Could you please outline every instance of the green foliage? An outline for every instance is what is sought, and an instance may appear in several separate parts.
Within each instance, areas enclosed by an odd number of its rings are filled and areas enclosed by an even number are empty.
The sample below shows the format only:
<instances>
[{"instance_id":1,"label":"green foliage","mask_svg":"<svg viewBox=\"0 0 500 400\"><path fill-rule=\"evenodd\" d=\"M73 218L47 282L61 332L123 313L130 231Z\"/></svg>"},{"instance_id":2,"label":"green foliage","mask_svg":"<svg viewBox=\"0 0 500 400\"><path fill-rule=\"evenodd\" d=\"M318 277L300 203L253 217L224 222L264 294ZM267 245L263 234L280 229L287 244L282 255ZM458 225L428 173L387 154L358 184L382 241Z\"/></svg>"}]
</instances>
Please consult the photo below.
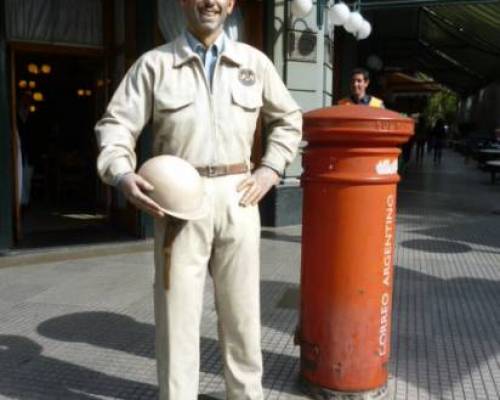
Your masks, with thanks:
<instances>
[{"instance_id":1,"label":"green foliage","mask_svg":"<svg viewBox=\"0 0 500 400\"><path fill-rule=\"evenodd\" d=\"M431 96L423 112L428 127L429 126L433 126L437 119L442 118L449 124L453 124L456 120L458 108L459 100L458 96L454 92L447 90L443 90Z\"/></svg>"}]
</instances>

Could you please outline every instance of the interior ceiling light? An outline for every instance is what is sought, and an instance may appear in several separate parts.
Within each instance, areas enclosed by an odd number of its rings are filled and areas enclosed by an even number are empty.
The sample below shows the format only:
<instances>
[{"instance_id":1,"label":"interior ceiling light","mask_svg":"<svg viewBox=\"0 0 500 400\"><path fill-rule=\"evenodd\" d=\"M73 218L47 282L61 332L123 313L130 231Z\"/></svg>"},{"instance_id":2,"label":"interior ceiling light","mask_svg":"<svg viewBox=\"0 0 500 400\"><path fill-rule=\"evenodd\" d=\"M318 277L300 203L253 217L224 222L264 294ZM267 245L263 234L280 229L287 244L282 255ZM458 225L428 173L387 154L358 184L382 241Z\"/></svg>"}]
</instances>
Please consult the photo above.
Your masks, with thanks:
<instances>
[{"instance_id":1,"label":"interior ceiling light","mask_svg":"<svg viewBox=\"0 0 500 400\"><path fill-rule=\"evenodd\" d=\"M78 89L77 91L77 95L79 96L83 96L85 95L85 91L82 89Z\"/></svg>"},{"instance_id":2,"label":"interior ceiling light","mask_svg":"<svg viewBox=\"0 0 500 400\"><path fill-rule=\"evenodd\" d=\"M31 105L29 108L30 113L31 112L35 112L37 108L36 107L35 105Z\"/></svg>"},{"instance_id":3,"label":"interior ceiling light","mask_svg":"<svg viewBox=\"0 0 500 400\"><path fill-rule=\"evenodd\" d=\"M37 92L33 93L33 100L34 100L38 102L40 102L44 100L44 97L42 93L40 92Z\"/></svg>"},{"instance_id":4,"label":"interior ceiling light","mask_svg":"<svg viewBox=\"0 0 500 400\"><path fill-rule=\"evenodd\" d=\"M383 67L383 62L381 58L377 55L376 54L372 54L367 58L366 63L366 65L371 69L375 71L381 71Z\"/></svg>"},{"instance_id":5,"label":"interior ceiling light","mask_svg":"<svg viewBox=\"0 0 500 400\"><path fill-rule=\"evenodd\" d=\"M27 67L28 72L32 74L37 74L39 73L39 69L37 65L33 63L29 63Z\"/></svg>"},{"instance_id":6,"label":"interior ceiling light","mask_svg":"<svg viewBox=\"0 0 500 400\"><path fill-rule=\"evenodd\" d=\"M91 96L92 95L92 91L90 90L85 90L85 95L87 96Z\"/></svg>"},{"instance_id":7,"label":"interior ceiling light","mask_svg":"<svg viewBox=\"0 0 500 400\"><path fill-rule=\"evenodd\" d=\"M48 64L43 64L40 69L41 69L41 72L45 74L50 74L51 72L51 66Z\"/></svg>"},{"instance_id":8,"label":"interior ceiling light","mask_svg":"<svg viewBox=\"0 0 500 400\"><path fill-rule=\"evenodd\" d=\"M26 88L28 86L28 82L25 80L20 80L18 83L18 87L22 89Z\"/></svg>"},{"instance_id":9,"label":"interior ceiling light","mask_svg":"<svg viewBox=\"0 0 500 400\"><path fill-rule=\"evenodd\" d=\"M36 82L34 81L29 81L28 84L29 88L32 89L36 88Z\"/></svg>"}]
</instances>

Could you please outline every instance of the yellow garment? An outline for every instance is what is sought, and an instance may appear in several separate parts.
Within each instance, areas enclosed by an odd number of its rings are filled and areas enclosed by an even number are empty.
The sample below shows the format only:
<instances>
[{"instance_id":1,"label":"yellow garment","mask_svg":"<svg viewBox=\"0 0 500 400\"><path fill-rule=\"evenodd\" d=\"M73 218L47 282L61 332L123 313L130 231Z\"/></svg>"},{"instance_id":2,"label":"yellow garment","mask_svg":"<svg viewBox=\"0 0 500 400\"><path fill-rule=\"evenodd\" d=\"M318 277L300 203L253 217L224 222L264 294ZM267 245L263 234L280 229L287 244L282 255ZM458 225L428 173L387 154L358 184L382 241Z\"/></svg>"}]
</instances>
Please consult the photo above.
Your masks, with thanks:
<instances>
[{"instance_id":1,"label":"yellow garment","mask_svg":"<svg viewBox=\"0 0 500 400\"><path fill-rule=\"evenodd\" d=\"M385 108L384 104L382 100L376 97L372 96L370 96L370 101L367 105L372 107L379 108ZM344 98L343 98L338 101L338 105L354 105L357 103L354 103L352 99L350 97L346 97ZM362 103L358 104L361 105L365 105Z\"/></svg>"}]
</instances>

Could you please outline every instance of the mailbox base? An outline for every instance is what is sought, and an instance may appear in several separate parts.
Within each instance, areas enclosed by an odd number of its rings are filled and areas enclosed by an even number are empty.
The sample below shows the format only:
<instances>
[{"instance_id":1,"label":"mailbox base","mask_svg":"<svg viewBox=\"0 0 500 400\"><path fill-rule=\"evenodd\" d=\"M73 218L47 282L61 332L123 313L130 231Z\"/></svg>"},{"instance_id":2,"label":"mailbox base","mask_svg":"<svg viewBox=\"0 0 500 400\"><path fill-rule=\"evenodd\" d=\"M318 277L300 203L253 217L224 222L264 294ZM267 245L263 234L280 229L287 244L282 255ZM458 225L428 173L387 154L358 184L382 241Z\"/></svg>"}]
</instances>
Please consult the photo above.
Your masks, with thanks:
<instances>
[{"instance_id":1,"label":"mailbox base","mask_svg":"<svg viewBox=\"0 0 500 400\"><path fill-rule=\"evenodd\" d=\"M336 391L318 386L307 381L304 377L300 377L300 385L303 391L310 397L315 400L385 400L389 398L389 390L387 384L377 389L360 392L352 392Z\"/></svg>"}]
</instances>

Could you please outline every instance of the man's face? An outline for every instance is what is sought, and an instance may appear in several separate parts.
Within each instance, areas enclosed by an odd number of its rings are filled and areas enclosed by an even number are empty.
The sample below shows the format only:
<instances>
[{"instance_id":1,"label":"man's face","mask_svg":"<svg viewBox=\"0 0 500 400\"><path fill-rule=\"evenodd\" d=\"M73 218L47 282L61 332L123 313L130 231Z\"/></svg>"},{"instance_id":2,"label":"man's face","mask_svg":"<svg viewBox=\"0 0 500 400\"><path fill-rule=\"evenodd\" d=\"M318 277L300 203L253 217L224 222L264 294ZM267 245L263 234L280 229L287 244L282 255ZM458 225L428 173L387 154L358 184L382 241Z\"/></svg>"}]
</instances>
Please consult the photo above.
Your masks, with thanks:
<instances>
[{"instance_id":1,"label":"man's face","mask_svg":"<svg viewBox=\"0 0 500 400\"><path fill-rule=\"evenodd\" d=\"M354 74L351 79L351 91L352 95L359 99L363 98L366 94L366 90L369 84L369 80L365 79L364 75L362 74Z\"/></svg>"},{"instance_id":2,"label":"man's face","mask_svg":"<svg viewBox=\"0 0 500 400\"><path fill-rule=\"evenodd\" d=\"M221 31L224 23L228 15L230 15L233 9L235 0L180 0L187 22L188 28L191 32L202 38L206 37Z\"/></svg>"}]
</instances>

